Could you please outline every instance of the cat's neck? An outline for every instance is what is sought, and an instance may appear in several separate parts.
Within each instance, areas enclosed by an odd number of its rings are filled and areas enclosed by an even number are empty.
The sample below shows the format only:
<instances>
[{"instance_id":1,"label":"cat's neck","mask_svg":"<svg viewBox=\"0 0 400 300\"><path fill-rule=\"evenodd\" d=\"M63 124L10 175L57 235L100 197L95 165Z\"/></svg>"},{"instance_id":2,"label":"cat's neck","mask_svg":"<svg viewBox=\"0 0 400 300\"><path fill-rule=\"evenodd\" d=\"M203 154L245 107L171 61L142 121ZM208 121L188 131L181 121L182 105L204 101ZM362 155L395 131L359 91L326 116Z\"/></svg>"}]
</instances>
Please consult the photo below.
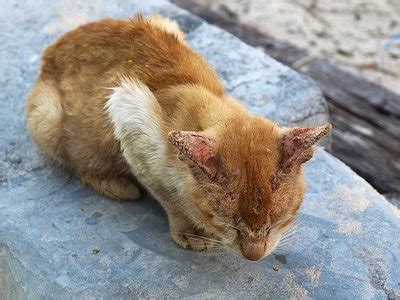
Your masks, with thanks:
<instances>
[{"instance_id":1,"label":"cat's neck","mask_svg":"<svg viewBox=\"0 0 400 300\"><path fill-rule=\"evenodd\" d=\"M182 130L203 131L239 118L249 116L249 113L240 104L227 94L220 96L214 94L204 87L190 84L191 85L182 85L174 86L156 93L156 96L164 112L166 130Z\"/></svg>"}]
</instances>

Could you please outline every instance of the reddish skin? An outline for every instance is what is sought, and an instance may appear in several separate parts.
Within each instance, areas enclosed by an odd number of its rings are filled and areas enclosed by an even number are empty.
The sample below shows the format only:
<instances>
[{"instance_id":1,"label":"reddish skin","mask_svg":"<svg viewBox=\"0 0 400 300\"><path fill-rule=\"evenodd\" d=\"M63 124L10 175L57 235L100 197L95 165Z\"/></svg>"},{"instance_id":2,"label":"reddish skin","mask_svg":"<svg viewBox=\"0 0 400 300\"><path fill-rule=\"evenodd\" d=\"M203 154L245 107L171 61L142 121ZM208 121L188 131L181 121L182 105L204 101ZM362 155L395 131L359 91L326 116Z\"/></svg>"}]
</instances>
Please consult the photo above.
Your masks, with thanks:
<instances>
[{"instance_id":1,"label":"reddish skin","mask_svg":"<svg viewBox=\"0 0 400 300\"><path fill-rule=\"evenodd\" d=\"M289 172L297 160L304 151L309 148L319 140L323 136L327 134L331 129L330 124L325 126L306 127L302 128L300 127L294 128L286 134L282 139L283 156L282 159L282 168L285 173Z\"/></svg>"}]
</instances>

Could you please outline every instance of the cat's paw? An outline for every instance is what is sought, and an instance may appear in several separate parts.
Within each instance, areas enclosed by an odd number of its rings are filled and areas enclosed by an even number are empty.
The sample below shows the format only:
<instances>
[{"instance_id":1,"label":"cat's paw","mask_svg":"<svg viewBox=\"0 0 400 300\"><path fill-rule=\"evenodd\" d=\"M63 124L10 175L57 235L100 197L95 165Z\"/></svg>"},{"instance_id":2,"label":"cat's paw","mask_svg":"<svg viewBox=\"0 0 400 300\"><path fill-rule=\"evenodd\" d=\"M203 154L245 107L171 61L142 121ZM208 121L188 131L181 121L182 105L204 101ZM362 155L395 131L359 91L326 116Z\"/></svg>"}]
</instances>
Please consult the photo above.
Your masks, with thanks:
<instances>
[{"instance_id":1,"label":"cat's paw","mask_svg":"<svg viewBox=\"0 0 400 300\"><path fill-rule=\"evenodd\" d=\"M218 241L210 237L196 234L194 233L171 233L172 236L175 242L179 245L184 248L189 248L195 251L201 251L208 250L213 248L217 245Z\"/></svg>"},{"instance_id":2,"label":"cat's paw","mask_svg":"<svg viewBox=\"0 0 400 300\"><path fill-rule=\"evenodd\" d=\"M200 251L209 250L215 247L217 242L208 237L200 236L195 236L188 234L185 235L185 236L189 244L191 249L195 251Z\"/></svg>"}]
</instances>

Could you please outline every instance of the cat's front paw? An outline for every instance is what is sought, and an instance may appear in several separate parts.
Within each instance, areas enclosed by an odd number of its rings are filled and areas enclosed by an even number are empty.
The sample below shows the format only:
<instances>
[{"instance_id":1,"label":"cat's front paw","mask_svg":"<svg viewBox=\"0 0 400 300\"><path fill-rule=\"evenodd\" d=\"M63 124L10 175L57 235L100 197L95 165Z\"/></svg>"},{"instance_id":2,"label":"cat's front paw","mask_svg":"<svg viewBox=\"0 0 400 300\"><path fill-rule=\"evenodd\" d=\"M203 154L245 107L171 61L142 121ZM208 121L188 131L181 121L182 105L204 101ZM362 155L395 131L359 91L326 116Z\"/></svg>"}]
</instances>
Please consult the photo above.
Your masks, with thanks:
<instances>
[{"instance_id":1,"label":"cat's front paw","mask_svg":"<svg viewBox=\"0 0 400 300\"><path fill-rule=\"evenodd\" d=\"M218 241L210 237L196 234L197 233L171 233L172 237L177 244L184 248L189 248L195 251L202 251L211 249L215 247L218 243Z\"/></svg>"}]
</instances>

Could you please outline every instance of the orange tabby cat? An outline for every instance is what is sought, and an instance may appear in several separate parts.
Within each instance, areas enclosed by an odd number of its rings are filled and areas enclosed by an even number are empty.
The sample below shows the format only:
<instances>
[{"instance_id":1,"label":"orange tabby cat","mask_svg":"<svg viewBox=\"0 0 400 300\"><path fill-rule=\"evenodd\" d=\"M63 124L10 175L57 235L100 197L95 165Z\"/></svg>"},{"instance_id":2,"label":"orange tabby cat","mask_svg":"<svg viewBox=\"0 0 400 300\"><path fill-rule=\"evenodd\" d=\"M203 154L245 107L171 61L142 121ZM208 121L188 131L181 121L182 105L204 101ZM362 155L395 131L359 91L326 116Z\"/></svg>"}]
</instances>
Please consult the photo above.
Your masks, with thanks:
<instances>
[{"instance_id":1,"label":"orange tabby cat","mask_svg":"<svg viewBox=\"0 0 400 300\"><path fill-rule=\"evenodd\" d=\"M302 201L305 187L300 165L309 160L313 153L311 146L331 129L330 124L312 127L282 128L268 120L252 115L225 92L221 83L207 62L185 43L183 34L175 22L156 15L146 18L140 16L128 21L108 19L84 25L66 34L45 50L40 75L29 96L27 107L27 123L29 131L36 143L54 158L75 170L78 178L100 193L119 200L137 199L140 195L136 179L151 192L167 212L172 237L179 245L197 250L204 250L219 244L227 245L241 252L247 259L258 260L270 253L276 247L282 233L290 226L298 211Z\"/></svg>"}]
</instances>

